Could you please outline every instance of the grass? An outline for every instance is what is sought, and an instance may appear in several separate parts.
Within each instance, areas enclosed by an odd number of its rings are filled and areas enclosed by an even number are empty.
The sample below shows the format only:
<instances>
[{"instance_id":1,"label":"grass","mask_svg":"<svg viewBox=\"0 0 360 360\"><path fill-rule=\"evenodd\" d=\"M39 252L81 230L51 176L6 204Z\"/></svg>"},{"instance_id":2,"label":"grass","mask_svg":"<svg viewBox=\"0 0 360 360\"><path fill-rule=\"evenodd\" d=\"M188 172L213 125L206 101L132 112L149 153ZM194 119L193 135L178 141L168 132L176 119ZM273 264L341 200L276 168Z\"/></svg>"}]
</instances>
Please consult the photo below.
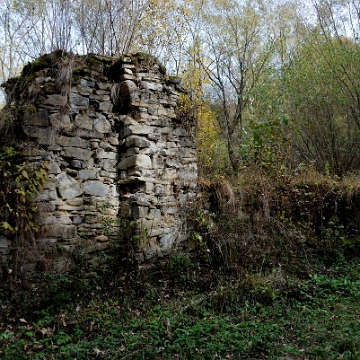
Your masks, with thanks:
<instances>
[{"instance_id":1,"label":"grass","mask_svg":"<svg viewBox=\"0 0 360 360\"><path fill-rule=\"evenodd\" d=\"M358 259L324 269L304 280L286 275L280 267L267 274L257 272L242 277L237 274L220 274L204 268L197 268L198 264L184 255L173 259L168 268L156 279L138 279L135 287L123 276L103 285L98 282L87 283L63 278L51 279L54 289L46 295L37 294L38 290L33 290L33 296L27 298L22 307L11 299L3 298L0 328L0 358L5 360L28 359L279 359L360 359L360 263ZM80 296L78 286L82 287Z\"/></svg>"}]
</instances>

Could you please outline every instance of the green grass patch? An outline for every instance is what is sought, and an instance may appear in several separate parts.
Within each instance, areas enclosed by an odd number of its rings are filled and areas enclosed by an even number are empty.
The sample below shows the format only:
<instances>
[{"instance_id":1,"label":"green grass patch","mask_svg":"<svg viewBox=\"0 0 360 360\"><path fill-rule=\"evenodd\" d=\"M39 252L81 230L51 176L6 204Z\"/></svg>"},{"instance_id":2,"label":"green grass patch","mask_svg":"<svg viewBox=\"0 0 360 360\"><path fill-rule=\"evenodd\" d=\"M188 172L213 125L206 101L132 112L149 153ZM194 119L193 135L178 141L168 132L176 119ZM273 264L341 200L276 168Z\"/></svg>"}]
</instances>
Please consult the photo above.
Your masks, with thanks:
<instances>
[{"instance_id":1,"label":"green grass patch","mask_svg":"<svg viewBox=\"0 0 360 360\"><path fill-rule=\"evenodd\" d=\"M69 282L63 279L57 281L57 296L53 307L48 299L35 311L14 305L7 299L3 300L0 327L0 358L5 360L24 359L341 359L360 359L360 261L356 260L346 265L325 269L320 273L310 275L306 281L285 275L282 269L275 269L269 274L256 273L245 276L212 274L206 271L200 276L194 276L194 264L187 270L173 268L179 265L178 257L159 281L139 281L132 288L124 279L104 285L89 283L87 293L82 296L70 294ZM61 296L63 289L67 294Z\"/></svg>"}]
</instances>

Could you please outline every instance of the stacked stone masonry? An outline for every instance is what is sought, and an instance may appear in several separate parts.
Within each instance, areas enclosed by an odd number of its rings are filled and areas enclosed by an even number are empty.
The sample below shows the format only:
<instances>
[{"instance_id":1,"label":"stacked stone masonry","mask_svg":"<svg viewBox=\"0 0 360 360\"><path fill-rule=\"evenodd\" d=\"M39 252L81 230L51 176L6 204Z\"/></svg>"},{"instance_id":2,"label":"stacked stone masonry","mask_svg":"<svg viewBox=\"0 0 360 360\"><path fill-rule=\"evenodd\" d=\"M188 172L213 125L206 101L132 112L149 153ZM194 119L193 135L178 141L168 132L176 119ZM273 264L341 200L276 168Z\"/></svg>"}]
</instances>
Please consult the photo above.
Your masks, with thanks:
<instances>
[{"instance_id":1,"label":"stacked stone masonry","mask_svg":"<svg viewBox=\"0 0 360 360\"><path fill-rule=\"evenodd\" d=\"M177 115L177 107L183 90L178 79L166 76L164 69L155 58L142 54L123 56L120 60L93 55L81 56L54 53L43 57L24 68L21 84L9 82L6 88L10 105L22 108L18 143L22 156L27 158L35 167L47 164L49 180L35 201L39 211L40 231L36 236L37 248L57 255L50 261L47 255L47 267L60 271L67 271L74 262L75 254L83 259L89 268L98 268L106 264L112 252L122 246L131 254L122 253L123 258L132 257L138 266L170 252L174 245L184 242L188 235L185 219L186 207L194 200L197 177L197 160L194 140ZM27 265L29 271L35 270L36 263Z\"/></svg>"}]
</instances>

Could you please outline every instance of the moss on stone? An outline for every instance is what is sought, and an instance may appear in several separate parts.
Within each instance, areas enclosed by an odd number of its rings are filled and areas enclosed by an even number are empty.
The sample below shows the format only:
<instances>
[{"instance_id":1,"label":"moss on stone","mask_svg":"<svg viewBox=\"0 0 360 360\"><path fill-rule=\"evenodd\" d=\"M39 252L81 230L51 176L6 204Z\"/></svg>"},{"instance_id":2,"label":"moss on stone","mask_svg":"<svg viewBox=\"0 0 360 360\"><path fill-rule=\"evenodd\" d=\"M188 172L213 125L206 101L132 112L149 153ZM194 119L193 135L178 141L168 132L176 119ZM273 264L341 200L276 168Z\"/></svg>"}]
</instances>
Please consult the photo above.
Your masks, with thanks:
<instances>
[{"instance_id":1,"label":"moss on stone","mask_svg":"<svg viewBox=\"0 0 360 360\"><path fill-rule=\"evenodd\" d=\"M86 61L89 66L98 66L103 64L95 58L95 57L91 55L91 56L88 57Z\"/></svg>"},{"instance_id":2,"label":"moss on stone","mask_svg":"<svg viewBox=\"0 0 360 360\"><path fill-rule=\"evenodd\" d=\"M54 83L56 82L51 81L43 83L43 86L45 90L46 94L55 94L59 92L61 90L57 84Z\"/></svg>"},{"instance_id":3,"label":"moss on stone","mask_svg":"<svg viewBox=\"0 0 360 360\"><path fill-rule=\"evenodd\" d=\"M40 56L39 58L32 62L24 66L22 73L23 78L24 77L28 77L30 75L42 70L50 67L53 66L53 61L50 56L50 54L45 54L47 55Z\"/></svg>"},{"instance_id":4,"label":"moss on stone","mask_svg":"<svg viewBox=\"0 0 360 360\"><path fill-rule=\"evenodd\" d=\"M108 65L113 63L114 61L114 59L112 57L103 55L91 54L90 56L96 60L102 63L107 64L108 64Z\"/></svg>"},{"instance_id":5,"label":"moss on stone","mask_svg":"<svg viewBox=\"0 0 360 360\"><path fill-rule=\"evenodd\" d=\"M94 56L91 56L87 58L86 63L91 70L94 70L98 72L103 72L104 68L104 64L96 59Z\"/></svg>"},{"instance_id":6,"label":"moss on stone","mask_svg":"<svg viewBox=\"0 0 360 360\"><path fill-rule=\"evenodd\" d=\"M24 84L27 85L28 85L35 81L36 75L37 74L30 74L32 75L28 76L24 79Z\"/></svg>"},{"instance_id":7,"label":"moss on stone","mask_svg":"<svg viewBox=\"0 0 360 360\"><path fill-rule=\"evenodd\" d=\"M110 57L106 56L102 56L94 54L89 54L86 59L86 64L83 64L92 70L94 70L101 73L104 72L105 68L109 67L115 61Z\"/></svg>"},{"instance_id":8,"label":"moss on stone","mask_svg":"<svg viewBox=\"0 0 360 360\"><path fill-rule=\"evenodd\" d=\"M5 82L0 85L2 87L6 89L11 88L12 88L21 80L21 76L17 76L9 79Z\"/></svg>"},{"instance_id":9,"label":"moss on stone","mask_svg":"<svg viewBox=\"0 0 360 360\"><path fill-rule=\"evenodd\" d=\"M37 109L35 105L33 104L25 104L23 105L18 108L18 112L22 114L25 113L36 113Z\"/></svg>"},{"instance_id":10,"label":"moss on stone","mask_svg":"<svg viewBox=\"0 0 360 360\"><path fill-rule=\"evenodd\" d=\"M150 54L143 52L136 52L138 53L130 54L125 54L124 56L130 57L130 58L134 64L139 66L140 65L144 66L148 68L152 68L156 66L157 66L160 73L164 75L166 74L166 69L164 65L154 56Z\"/></svg>"}]
</instances>

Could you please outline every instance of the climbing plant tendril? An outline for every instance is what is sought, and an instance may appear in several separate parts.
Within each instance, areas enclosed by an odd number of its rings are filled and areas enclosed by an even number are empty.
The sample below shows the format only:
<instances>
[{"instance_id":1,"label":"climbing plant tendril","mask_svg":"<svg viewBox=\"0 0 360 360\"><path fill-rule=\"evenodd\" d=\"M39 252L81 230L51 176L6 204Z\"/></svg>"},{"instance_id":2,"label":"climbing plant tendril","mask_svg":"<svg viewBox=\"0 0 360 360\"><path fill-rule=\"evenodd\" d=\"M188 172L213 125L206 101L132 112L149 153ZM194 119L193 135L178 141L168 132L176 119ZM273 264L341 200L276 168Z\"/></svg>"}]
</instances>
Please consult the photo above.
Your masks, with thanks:
<instances>
[{"instance_id":1,"label":"climbing plant tendril","mask_svg":"<svg viewBox=\"0 0 360 360\"><path fill-rule=\"evenodd\" d=\"M42 189L47 180L47 162L44 162L41 167L36 167L32 165L26 160L22 161L19 152L12 147L3 146L0 151L0 227L5 230L5 234L13 234L21 232L23 235L39 230L39 226L36 220L36 215L37 209L35 205L32 201Z\"/></svg>"}]
</instances>

